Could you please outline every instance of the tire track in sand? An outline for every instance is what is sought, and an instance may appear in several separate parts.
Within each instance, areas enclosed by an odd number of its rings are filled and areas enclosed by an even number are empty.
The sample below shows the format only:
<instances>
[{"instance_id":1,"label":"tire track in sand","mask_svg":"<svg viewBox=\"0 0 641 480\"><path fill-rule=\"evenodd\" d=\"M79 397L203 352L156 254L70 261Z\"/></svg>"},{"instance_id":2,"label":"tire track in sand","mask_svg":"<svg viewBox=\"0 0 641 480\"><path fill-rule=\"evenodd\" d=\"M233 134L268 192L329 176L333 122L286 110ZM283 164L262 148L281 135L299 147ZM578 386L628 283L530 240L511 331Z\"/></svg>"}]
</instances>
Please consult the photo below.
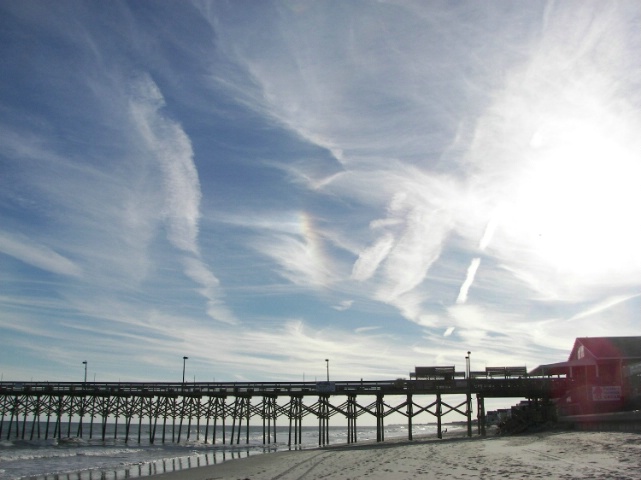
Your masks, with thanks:
<instances>
[{"instance_id":1,"label":"tire track in sand","mask_svg":"<svg viewBox=\"0 0 641 480\"><path fill-rule=\"evenodd\" d=\"M270 480L278 480L293 472L300 467L305 465L321 456L324 457L315 462L305 471L296 478L296 480L302 480L307 475L322 462L327 459L330 452L321 452L300 462L297 463L279 474Z\"/></svg>"}]
</instances>

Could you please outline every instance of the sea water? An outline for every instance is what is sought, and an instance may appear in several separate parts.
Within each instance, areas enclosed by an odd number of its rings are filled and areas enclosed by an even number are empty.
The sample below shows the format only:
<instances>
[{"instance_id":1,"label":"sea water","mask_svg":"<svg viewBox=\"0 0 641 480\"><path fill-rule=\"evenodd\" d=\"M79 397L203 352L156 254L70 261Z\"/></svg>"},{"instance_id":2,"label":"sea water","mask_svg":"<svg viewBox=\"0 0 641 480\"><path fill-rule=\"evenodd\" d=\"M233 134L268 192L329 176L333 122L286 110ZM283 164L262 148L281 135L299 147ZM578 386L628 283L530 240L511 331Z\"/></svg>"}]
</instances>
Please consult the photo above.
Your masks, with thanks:
<instances>
[{"instance_id":1,"label":"sea water","mask_svg":"<svg viewBox=\"0 0 641 480\"><path fill-rule=\"evenodd\" d=\"M212 445L213 429L209 427L207 444L204 440L205 427L182 429L181 443L172 443L172 427L166 427L166 444L157 435L153 444L149 442L149 431L143 424L138 444L138 425L131 425L128 442L122 428L109 423L105 429L104 441L102 431L89 438L85 432L85 438L68 437L43 439L7 439L5 431L0 442L0 479L59 480L113 480L134 478L216 464L230 460L282 450L316 448L319 444L319 426L302 426L301 445L288 447L289 431L288 426L276 426L265 432L262 426L249 426L249 444L245 425L241 431L239 444L231 443L231 429L228 425L225 432L226 443L222 444L223 432L219 426L216 430L216 443ZM329 426L329 445L347 443L347 426ZM408 438L408 433L406 425L391 425L385 427L385 439ZM357 442L376 440L376 427L357 426ZM413 425L413 436L436 435L436 425ZM64 433L77 431L77 425L72 424L68 430L65 425ZM32 431L28 421L24 427L26 432ZM234 442L238 440L236 428ZM25 438L32 437L28 432ZM277 436L274 442L274 430Z\"/></svg>"}]
</instances>

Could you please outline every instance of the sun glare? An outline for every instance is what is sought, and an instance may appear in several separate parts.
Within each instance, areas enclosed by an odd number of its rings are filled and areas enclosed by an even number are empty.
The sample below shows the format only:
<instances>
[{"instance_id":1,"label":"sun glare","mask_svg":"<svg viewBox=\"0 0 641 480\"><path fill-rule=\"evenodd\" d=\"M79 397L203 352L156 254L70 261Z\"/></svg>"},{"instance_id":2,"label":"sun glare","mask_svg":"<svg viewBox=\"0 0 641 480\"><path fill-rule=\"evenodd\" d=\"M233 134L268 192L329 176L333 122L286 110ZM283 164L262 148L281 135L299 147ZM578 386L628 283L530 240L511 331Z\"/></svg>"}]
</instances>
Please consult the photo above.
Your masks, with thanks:
<instances>
[{"instance_id":1,"label":"sun glare","mask_svg":"<svg viewBox=\"0 0 641 480\"><path fill-rule=\"evenodd\" d=\"M524 162L525 168L518 172L516 193L507 212L506 224L512 235L518 236L539 259L552 265L559 273L591 277L607 273L637 271L640 266L639 243L641 239L640 222L635 218L634 209L641 204L641 195L638 181L641 177L640 161L635 155L638 150L629 125L602 108L597 114L583 117L559 112L541 119L540 126L533 136Z\"/></svg>"}]
</instances>

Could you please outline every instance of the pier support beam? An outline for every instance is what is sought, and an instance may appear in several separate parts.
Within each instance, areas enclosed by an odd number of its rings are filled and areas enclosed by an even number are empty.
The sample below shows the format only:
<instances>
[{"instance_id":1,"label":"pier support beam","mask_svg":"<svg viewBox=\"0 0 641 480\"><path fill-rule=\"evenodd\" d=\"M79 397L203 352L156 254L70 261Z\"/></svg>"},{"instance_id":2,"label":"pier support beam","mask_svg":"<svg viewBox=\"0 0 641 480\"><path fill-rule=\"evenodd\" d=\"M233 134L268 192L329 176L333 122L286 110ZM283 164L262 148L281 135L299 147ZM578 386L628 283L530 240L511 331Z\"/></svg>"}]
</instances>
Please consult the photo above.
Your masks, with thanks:
<instances>
[{"instance_id":1,"label":"pier support beam","mask_svg":"<svg viewBox=\"0 0 641 480\"><path fill-rule=\"evenodd\" d=\"M385 437L384 432L384 413L385 415L384 406L384 395L378 394L376 401L376 409L377 431L377 442L383 442Z\"/></svg>"},{"instance_id":2,"label":"pier support beam","mask_svg":"<svg viewBox=\"0 0 641 480\"><path fill-rule=\"evenodd\" d=\"M330 411L329 406L329 395L325 395L319 397L317 414L319 422L319 446L323 446L329 444L329 415Z\"/></svg>"},{"instance_id":3,"label":"pier support beam","mask_svg":"<svg viewBox=\"0 0 641 480\"><path fill-rule=\"evenodd\" d=\"M272 444L272 437L275 444L276 442L276 420L278 414L276 396L264 396L262 403L262 412L261 412L263 432L263 444Z\"/></svg>"},{"instance_id":4,"label":"pier support beam","mask_svg":"<svg viewBox=\"0 0 641 480\"><path fill-rule=\"evenodd\" d=\"M302 396L292 395L290 398L288 413L289 425L288 446L297 445L301 444L302 428L302 418L303 414L302 409ZM292 439L292 431L293 433L293 442Z\"/></svg>"},{"instance_id":5,"label":"pier support beam","mask_svg":"<svg viewBox=\"0 0 641 480\"><path fill-rule=\"evenodd\" d=\"M470 390L466 395L466 405L467 427L467 436L470 437L472 436L472 396Z\"/></svg>"},{"instance_id":6,"label":"pier support beam","mask_svg":"<svg viewBox=\"0 0 641 480\"><path fill-rule=\"evenodd\" d=\"M413 398L412 394L408 394L406 404L406 414L408 421L408 440L413 440Z\"/></svg>"},{"instance_id":7,"label":"pier support beam","mask_svg":"<svg viewBox=\"0 0 641 480\"><path fill-rule=\"evenodd\" d=\"M486 419L484 403L484 398L481 394L477 394L477 429L479 435L486 436Z\"/></svg>"},{"instance_id":8,"label":"pier support beam","mask_svg":"<svg viewBox=\"0 0 641 480\"><path fill-rule=\"evenodd\" d=\"M232 422L231 440L230 444L234 444L234 435L236 438L235 443L240 445L240 437L242 428L243 420L246 420L246 443L249 444L249 422L251 414L251 396L239 396L235 398Z\"/></svg>"},{"instance_id":9,"label":"pier support beam","mask_svg":"<svg viewBox=\"0 0 641 480\"><path fill-rule=\"evenodd\" d=\"M441 439L443 438L442 429L442 404L441 393L437 394L436 406L437 428L437 436L440 440Z\"/></svg>"},{"instance_id":10,"label":"pier support beam","mask_svg":"<svg viewBox=\"0 0 641 480\"><path fill-rule=\"evenodd\" d=\"M358 414L357 411L357 396L352 394L348 396L347 407L348 433L347 443L357 443L357 431L356 422Z\"/></svg>"}]
</instances>

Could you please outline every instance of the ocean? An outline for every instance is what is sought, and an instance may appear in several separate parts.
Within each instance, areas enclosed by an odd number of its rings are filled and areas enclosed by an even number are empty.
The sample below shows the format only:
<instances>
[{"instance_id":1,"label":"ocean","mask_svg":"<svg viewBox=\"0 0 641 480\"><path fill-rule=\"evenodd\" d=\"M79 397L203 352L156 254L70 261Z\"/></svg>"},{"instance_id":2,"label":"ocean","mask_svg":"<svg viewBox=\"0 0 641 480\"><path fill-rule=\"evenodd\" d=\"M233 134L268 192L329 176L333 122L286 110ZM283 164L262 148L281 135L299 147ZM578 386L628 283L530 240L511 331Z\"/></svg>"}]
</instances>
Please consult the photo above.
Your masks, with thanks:
<instances>
[{"instance_id":1,"label":"ocean","mask_svg":"<svg viewBox=\"0 0 641 480\"><path fill-rule=\"evenodd\" d=\"M273 441L274 426L272 429L272 444L263 445L263 426L249 426L249 443L245 444L247 431L243 428L239 444L230 445L231 428L227 426L225 437L228 443L222 444L222 429L218 427L216 433L217 444L211 444L212 431L210 427L208 443L204 443L204 427L189 429L189 441L161 443L157 437L154 444L149 443L149 432L143 424L139 444L137 425L132 425L128 442L125 441L122 425L117 429L114 424L107 424L103 442L101 432L85 438L36 439L28 440L6 438L6 431L0 441L0 480L113 480L145 477L151 475L216 464L257 454L262 454L289 449L288 442L289 428L285 426L276 426L276 442ZM302 443L290 449L317 448L319 443L318 426L303 426L302 431ZM329 445L347 443L347 426L329 426ZM385 439L408 438L407 425L391 425L385 427ZM357 442L376 440L376 427L358 426ZM436 435L436 425L419 424L413 426L413 436ZM166 439L172 440L172 428L168 426ZM32 432L30 421L20 427ZM77 425L72 423L68 431L77 431ZM450 431L462 427L447 425ZM187 437L183 426L182 438Z\"/></svg>"}]
</instances>

